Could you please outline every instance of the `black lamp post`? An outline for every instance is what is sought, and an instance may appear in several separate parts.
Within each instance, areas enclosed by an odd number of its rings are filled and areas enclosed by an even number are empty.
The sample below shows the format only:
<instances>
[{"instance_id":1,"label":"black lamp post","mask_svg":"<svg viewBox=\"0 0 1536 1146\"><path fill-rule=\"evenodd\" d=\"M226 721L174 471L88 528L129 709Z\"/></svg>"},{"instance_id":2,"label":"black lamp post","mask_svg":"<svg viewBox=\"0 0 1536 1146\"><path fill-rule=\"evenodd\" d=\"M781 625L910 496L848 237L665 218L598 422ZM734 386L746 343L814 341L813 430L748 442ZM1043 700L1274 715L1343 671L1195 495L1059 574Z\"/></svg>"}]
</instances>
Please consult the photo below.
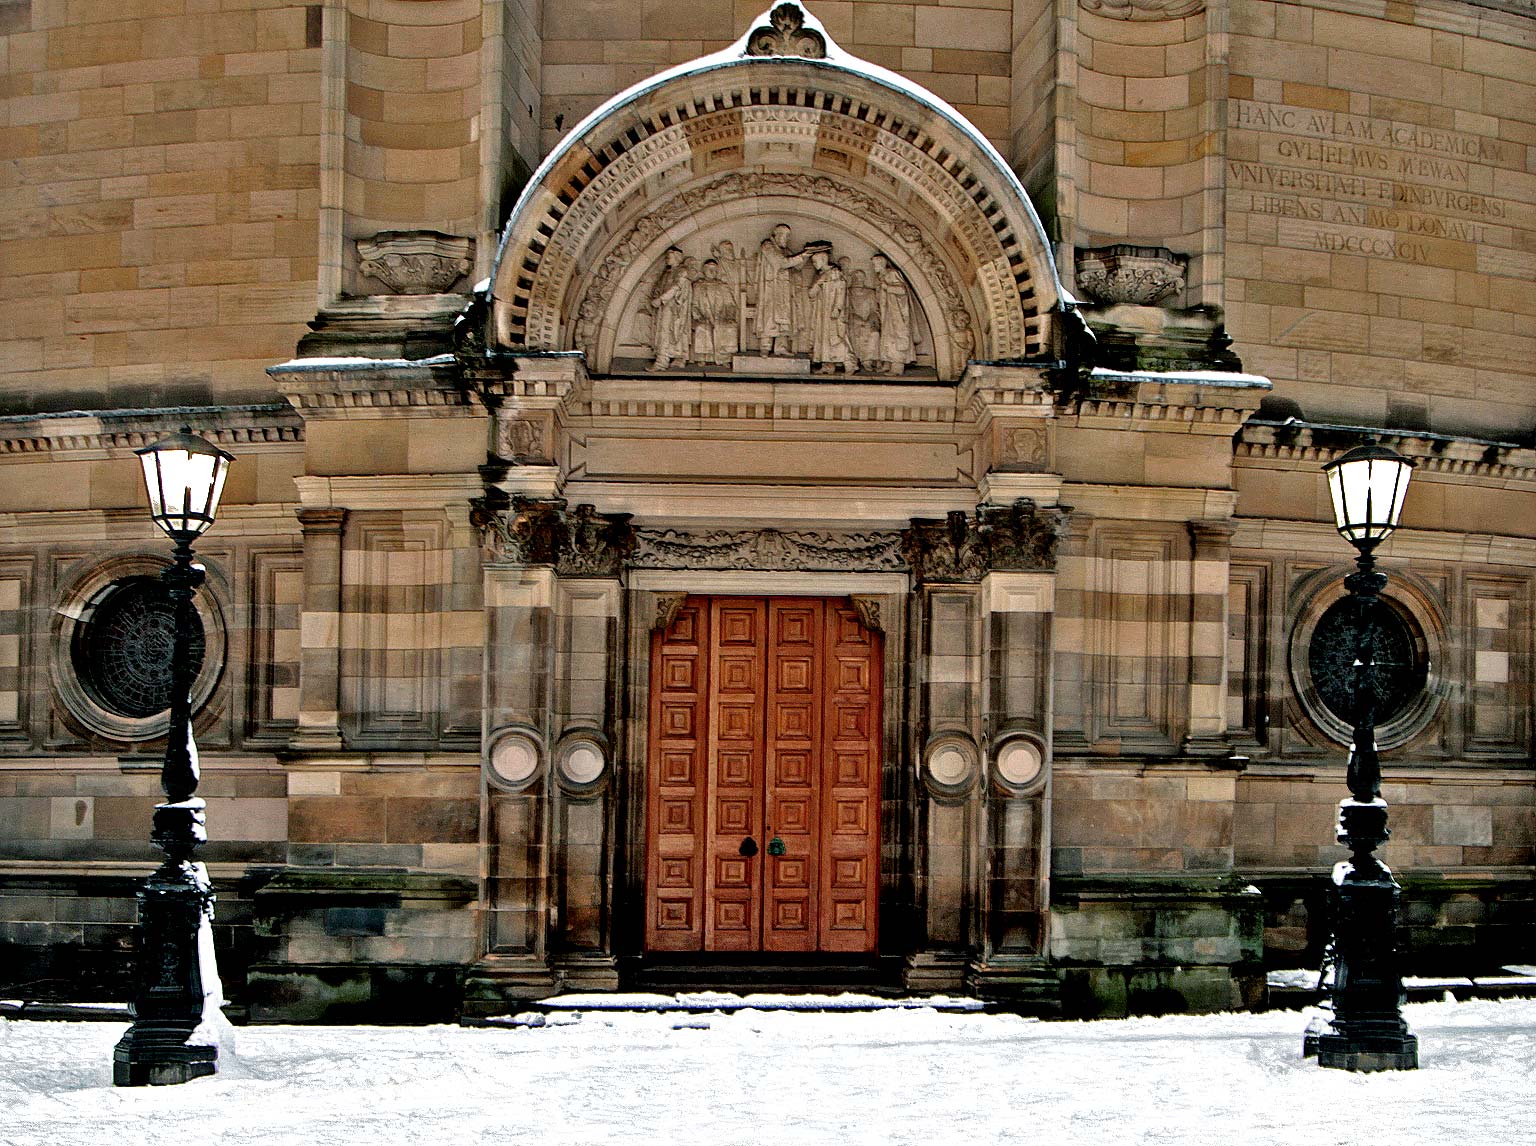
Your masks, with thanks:
<instances>
[{"instance_id":1,"label":"black lamp post","mask_svg":"<svg viewBox=\"0 0 1536 1146\"><path fill-rule=\"evenodd\" d=\"M217 1047L203 1024L206 1007L223 1001L213 956L211 925L214 895L205 867L192 856L206 839L204 801L194 795L200 775L191 726L191 691L195 674L190 655L194 594L205 578L203 569L193 563L192 542L213 523L232 455L183 427L179 433L139 451L153 519L175 542L173 562L161 575L175 612L169 725L160 781L166 800L155 808L151 838L166 856L139 892L139 976L131 1006L133 1024L114 1048L114 1084L122 1086L176 1084L216 1072Z\"/></svg>"},{"instance_id":2,"label":"black lamp post","mask_svg":"<svg viewBox=\"0 0 1536 1146\"><path fill-rule=\"evenodd\" d=\"M1336 839L1350 849L1351 858L1336 865L1333 873L1334 975L1331 992L1333 1014L1330 1026L1306 1042L1309 1054L1314 1048L1321 1066L1357 1071L1414 1069L1418 1066L1417 1040L1401 1017L1403 990L1397 963L1394 934L1401 892L1390 871L1373 853L1389 837L1387 804L1381 797L1381 773L1375 738L1377 703L1374 659L1376 614L1387 577L1375 569L1374 550L1397 526L1413 463L1373 440L1347 452L1326 465L1337 528L1358 550L1357 571L1344 580L1356 608L1353 738L1346 777L1351 797L1340 802Z\"/></svg>"}]
</instances>

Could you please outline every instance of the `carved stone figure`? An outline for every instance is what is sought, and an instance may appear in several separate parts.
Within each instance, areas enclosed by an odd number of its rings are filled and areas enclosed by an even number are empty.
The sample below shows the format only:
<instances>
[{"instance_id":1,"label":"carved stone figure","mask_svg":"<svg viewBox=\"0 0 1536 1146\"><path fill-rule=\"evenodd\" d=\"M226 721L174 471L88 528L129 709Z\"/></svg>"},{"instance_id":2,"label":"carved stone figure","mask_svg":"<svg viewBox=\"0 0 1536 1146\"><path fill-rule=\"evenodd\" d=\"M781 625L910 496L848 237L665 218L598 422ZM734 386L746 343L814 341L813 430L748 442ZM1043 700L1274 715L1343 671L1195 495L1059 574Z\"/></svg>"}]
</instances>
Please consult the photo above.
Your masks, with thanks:
<instances>
[{"instance_id":1,"label":"carved stone figure","mask_svg":"<svg viewBox=\"0 0 1536 1146\"><path fill-rule=\"evenodd\" d=\"M877 292L869 286L866 273L862 270L852 270L848 287L848 331L850 346L862 369L871 371L875 369L879 356L880 327Z\"/></svg>"},{"instance_id":2,"label":"carved stone figure","mask_svg":"<svg viewBox=\"0 0 1536 1146\"><path fill-rule=\"evenodd\" d=\"M811 305L810 326L813 362L820 373L832 374L840 363L848 374L856 372L858 364L848 341L847 284L840 267L830 262L830 243L813 249L812 265L817 275L807 294Z\"/></svg>"},{"instance_id":3,"label":"carved stone figure","mask_svg":"<svg viewBox=\"0 0 1536 1146\"><path fill-rule=\"evenodd\" d=\"M655 314L654 361L649 370L653 372L669 369L675 363L686 363L689 357L692 328L692 283L687 274L684 254L678 247L670 247L665 254L666 266L650 293L650 303Z\"/></svg>"},{"instance_id":4,"label":"carved stone figure","mask_svg":"<svg viewBox=\"0 0 1536 1146\"><path fill-rule=\"evenodd\" d=\"M757 281L756 330L761 354L786 356L793 353L794 319L794 297L797 285L793 273L807 261L806 253L790 253L789 246L790 226L779 223L761 244L758 258Z\"/></svg>"},{"instance_id":5,"label":"carved stone figure","mask_svg":"<svg viewBox=\"0 0 1536 1146\"><path fill-rule=\"evenodd\" d=\"M738 304L736 292L721 277L721 267L715 259L703 262L700 280L693 284L692 297L693 319L693 360L709 364L728 364L738 348Z\"/></svg>"},{"instance_id":6,"label":"carved stone figure","mask_svg":"<svg viewBox=\"0 0 1536 1146\"><path fill-rule=\"evenodd\" d=\"M876 254L872 260L874 271L874 288L877 293L880 328L878 356L884 373L899 375L915 360L915 336L911 293L904 277L884 255Z\"/></svg>"},{"instance_id":7,"label":"carved stone figure","mask_svg":"<svg viewBox=\"0 0 1536 1146\"><path fill-rule=\"evenodd\" d=\"M748 308L754 300L750 293L755 287L751 257L745 254L737 256L733 242L725 238L712 246L711 255L719 266L722 280L732 290L737 308L737 349L748 346Z\"/></svg>"}]
</instances>

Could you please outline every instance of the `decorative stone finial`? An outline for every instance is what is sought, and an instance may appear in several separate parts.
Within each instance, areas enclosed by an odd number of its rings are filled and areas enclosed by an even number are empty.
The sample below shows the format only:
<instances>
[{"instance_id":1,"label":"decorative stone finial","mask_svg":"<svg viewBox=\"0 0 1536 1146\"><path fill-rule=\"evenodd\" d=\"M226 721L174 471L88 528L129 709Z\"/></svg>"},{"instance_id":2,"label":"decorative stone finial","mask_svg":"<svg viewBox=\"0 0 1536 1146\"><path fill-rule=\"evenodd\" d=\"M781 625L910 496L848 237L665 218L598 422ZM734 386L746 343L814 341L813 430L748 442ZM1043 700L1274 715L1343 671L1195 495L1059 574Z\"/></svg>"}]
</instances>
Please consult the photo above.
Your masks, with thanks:
<instances>
[{"instance_id":1,"label":"decorative stone finial","mask_svg":"<svg viewBox=\"0 0 1536 1146\"><path fill-rule=\"evenodd\" d=\"M813 59L826 58L827 44L825 36L815 28L805 26L806 14L798 3L786 2L775 6L768 15L769 24L755 28L748 39L746 53L751 56L792 56Z\"/></svg>"}]
</instances>

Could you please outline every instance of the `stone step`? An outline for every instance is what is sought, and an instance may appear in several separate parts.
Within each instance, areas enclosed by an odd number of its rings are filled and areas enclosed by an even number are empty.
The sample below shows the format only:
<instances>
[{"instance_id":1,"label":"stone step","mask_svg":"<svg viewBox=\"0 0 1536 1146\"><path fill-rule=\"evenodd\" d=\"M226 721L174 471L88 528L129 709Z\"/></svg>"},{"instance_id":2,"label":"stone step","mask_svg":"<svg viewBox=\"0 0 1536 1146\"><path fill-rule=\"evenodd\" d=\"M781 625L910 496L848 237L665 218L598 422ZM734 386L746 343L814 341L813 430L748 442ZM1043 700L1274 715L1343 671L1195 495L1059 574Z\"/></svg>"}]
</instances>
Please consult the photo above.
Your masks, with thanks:
<instances>
[{"instance_id":1,"label":"stone step","mask_svg":"<svg viewBox=\"0 0 1536 1146\"><path fill-rule=\"evenodd\" d=\"M989 1009L983 1000L942 996L890 998L859 994L782 994L765 992L744 994L722 991L693 991L668 994L646 992L587 994L565 994L529 1003L533 1010L515 1015L491 1016L480 1021L490 1025L534 1026L557 1025L578 1021L581 1014L618 1012L693 1015L747 1011L780 1011L814 1013L928 1009L951 1013L979 1013Z\"/></svg>"}]
</instances>

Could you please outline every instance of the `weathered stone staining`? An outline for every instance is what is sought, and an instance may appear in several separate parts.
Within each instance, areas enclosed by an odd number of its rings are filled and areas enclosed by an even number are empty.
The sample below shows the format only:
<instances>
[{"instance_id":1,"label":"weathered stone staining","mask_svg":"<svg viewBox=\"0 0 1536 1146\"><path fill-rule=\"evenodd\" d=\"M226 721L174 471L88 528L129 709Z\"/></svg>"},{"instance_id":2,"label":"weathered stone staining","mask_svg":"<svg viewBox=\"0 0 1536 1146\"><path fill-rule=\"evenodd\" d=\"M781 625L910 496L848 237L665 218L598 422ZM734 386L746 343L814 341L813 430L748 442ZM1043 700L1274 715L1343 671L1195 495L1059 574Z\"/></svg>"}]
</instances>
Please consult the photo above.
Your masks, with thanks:
<instances>
[{"instance_id":1,"label":"weathered stone staining","mask_svg":"<svg viewBox=\"0 0 1536 1146\"><path fill-rule=\"evenodd\" d=\"M647 293L640 317L649 319L649 337L635 333L634 349L650 358L649 373L727 370L737 375L856 374L899 376L921 365L920 348L926 326L905 275L886 254L876 251L862 267L828 239L819 237L794 250L792 225L780 221L758 242L756 256L736 256L736 242L724 237L710 243L702 260L679 246L669 247ZM968 357L972 343L968 317L962 310L954 339Z\"/></svg>"}]
</instances>

